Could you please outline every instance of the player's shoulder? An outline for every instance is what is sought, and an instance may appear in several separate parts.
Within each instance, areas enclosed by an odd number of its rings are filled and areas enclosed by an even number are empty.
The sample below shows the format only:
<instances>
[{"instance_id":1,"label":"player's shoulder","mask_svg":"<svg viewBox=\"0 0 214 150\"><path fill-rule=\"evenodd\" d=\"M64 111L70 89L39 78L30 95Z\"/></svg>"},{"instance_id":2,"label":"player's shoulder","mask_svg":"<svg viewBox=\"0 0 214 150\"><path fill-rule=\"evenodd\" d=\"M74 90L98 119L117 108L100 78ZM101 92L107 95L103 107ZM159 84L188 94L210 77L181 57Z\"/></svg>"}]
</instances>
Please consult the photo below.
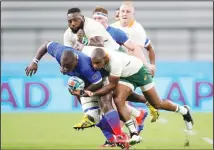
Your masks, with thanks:
<instances>
[{"instance_id":1,"label":"player's shoulder","mask_svg":"<svg viewBox=\"0 0 214 150\"><path fill-rule=\"evenodd\" d=\"M98 22L96 21L91 18L87 17L83 17L85 18L85 22L84 26L86 26L92 28L95 26L93 25L97 25L94 27L99 26L103 26Z\"/></svg>"},{"instance_id":2,"label":"player's shoulder","mask_svg":"<svg viewBox=\"0 0 214 150\"><path fill-rule=\"evenodd\" d=\"M109 25L112 27L115 27L116 28L120 26L120 22L118 21L115 22Z\"/></svg>"},{"instance_id":3,"label":"player's shoulder","mask_svg":"<svg viewBox=\"0 0 214 150\"><path fill-rule=\"evenodd\" d=\"M141 25L143 24L138 23L140 22L134 21L132 28L141 29L145 30L143 29L145 28Z\"/></svg>"},{"instance_id":4,"label":"player's shoulder","mask_svg":"<svg viewBox=\"0 0 214 150\"><path fill-rule=\"evenodd\" d=\"M64 33L64 34L68 34L70 32L70 28L67 28Z\"/></svg>"}]
</instances>

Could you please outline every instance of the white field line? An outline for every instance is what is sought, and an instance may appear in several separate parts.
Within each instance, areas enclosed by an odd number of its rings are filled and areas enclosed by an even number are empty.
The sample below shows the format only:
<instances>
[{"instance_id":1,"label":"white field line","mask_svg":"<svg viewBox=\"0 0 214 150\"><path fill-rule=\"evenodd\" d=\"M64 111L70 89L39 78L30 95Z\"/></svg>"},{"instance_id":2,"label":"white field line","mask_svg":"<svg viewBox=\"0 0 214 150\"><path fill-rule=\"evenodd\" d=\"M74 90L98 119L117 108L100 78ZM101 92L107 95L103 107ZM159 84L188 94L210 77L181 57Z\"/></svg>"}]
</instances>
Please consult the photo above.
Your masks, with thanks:
<instances>
[{"instance_id":1,"label":"white field line","mask_svg":"<svg viewBox=\"0 0 214 150\"><path fill-rule=\"evenodd\" d=\"M156 121L162 124L164 124L168 123L168 120L164 118L160 118Z\"/></svg>"},{"instance_id":2,"label":"white field line","mask_svg":"<svg viewBox=\"0 0 214 150\"><path fill-rule=\"evenodd\" d=\"M208 143L211 144L213 144L213 139L206 137L201 138Z\"/></svg>"}]
</instances>

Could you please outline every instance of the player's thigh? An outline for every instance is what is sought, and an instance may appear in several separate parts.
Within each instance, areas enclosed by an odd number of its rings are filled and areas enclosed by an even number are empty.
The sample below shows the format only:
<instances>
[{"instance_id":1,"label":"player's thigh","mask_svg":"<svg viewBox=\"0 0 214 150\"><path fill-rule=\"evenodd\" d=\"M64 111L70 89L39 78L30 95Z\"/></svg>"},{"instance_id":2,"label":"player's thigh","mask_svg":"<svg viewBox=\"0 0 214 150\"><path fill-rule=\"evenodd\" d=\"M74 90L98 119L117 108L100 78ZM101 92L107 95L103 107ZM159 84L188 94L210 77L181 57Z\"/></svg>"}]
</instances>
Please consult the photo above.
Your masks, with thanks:
<instances>
[{"instance_id":1,"label":"player's thigh","mask_svg":"<svg viewBox=\"0 0 214 150\"><path fill-rule=\"evenodd\" d=\"M105 113L111 110L112 108L113 110L112 101L112 92L109 93L105 95L100 97L100 102L99 100L100 106L101 108L103 113Z\"/></svg>"},{"instance_id":2,"label":"player's thigh","mask_svg":"<svg viewBox=\"0 0 214 150\"><path fill-rule=\"evenodd\" d=\"M153 87L147 88L146 91L144 87L142 91L145 97L150 104L154 106L160 105L161 100L156 90L155 86L151 86Z\"/></svg>"},{"instance_id":3,"label":"player's thigh","mask_svg":"<svg viewBox=\"0 0 214 150\"><path fill-rule=\"evenodd\" d=\"M85 111L92 108L99 108L99 101L98 103L99 97L95 96L91 97L82 97L80 98L83 110Z\"/></svg>"},{"instance_id":4,"label":"player's thigh","mask_svg":"<svg viewBox=\"0 0 214 150\"><path fill-rule=\"evenodd\" d=\"M113 93L113 98L116 105L116 106L121 105L125 105L126 100L128 96L132 93L133 89L134 88L129 87L131 86L131 84L125 81L122 81L120 80L115 89Z\"/></svg>"}]
</instances>

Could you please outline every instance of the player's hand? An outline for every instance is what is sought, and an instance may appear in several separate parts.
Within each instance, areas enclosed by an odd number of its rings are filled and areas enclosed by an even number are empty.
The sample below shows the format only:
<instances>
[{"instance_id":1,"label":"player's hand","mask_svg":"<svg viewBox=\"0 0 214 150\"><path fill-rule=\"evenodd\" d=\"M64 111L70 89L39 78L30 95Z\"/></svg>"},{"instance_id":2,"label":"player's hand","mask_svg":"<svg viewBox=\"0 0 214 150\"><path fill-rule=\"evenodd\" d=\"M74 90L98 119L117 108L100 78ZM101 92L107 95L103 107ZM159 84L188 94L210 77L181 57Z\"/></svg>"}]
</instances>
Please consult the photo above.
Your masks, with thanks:
<instances>
[{"instance_id":1,"label":"player's hand","mask_svg":"<svg viewBox=\"0 0 214 150\"><path fill-rule=\"evenodd\" d=\"M77 41L82 42L84 35L84 31L82 29L78 29L80 30L77 32Z\"/></svg>"},{"instance_id":2,"label":"player's hand","mask_svg":"<svg viewBox=\"0 0 214 150\"><path fill-rule=\"evenodd\" d=\"M150 69L151 67L150 72L151 70L151 74L154 78L154 76L156 70L156 66L152 64L150 64Z\"/></svg>"},{"instance_id":3,"label":"player's hand","mask_svg":"<svg viewBox=\"0 0 214 150\"><path fill-rule=\"evenodd\" d=\"M25 71L27 76L30 76L28 75L32 76L32 74L35 74L38 68L38 67L37 63L32 62L31 64L26 67Z\"/></svg>"},{"instance_id":4,"label":"player's hand","mask_svg":"<svg viewBox=\"0 0 214 150\"><path fill-rule=\"evenodd\" d=\"M80 90L73 90L69 88L68 87L69 92L73 95L78 96L80 96Z\"/></svg>"},{"instance_id":5,"label":"player's hand","mask_svg":"<svg viewBox=\"0 0 214 150\"><path fill-rule=\"evenodd\" d=\"M84 92L89 96L91 97L94 96L94 93L90 91L85 90Z\"/></svg>"},{"instance_id":6,"label":"player's hand","mask_svg":"<svg viewBox=\"0 0 214 150\"><path fill-rule=\"evenodd\" d=\"M156 70L156 66L152 64L147 64L146 66L148 67L150 71L152 76L154 76Z\"/></svg>"}]
</instances>

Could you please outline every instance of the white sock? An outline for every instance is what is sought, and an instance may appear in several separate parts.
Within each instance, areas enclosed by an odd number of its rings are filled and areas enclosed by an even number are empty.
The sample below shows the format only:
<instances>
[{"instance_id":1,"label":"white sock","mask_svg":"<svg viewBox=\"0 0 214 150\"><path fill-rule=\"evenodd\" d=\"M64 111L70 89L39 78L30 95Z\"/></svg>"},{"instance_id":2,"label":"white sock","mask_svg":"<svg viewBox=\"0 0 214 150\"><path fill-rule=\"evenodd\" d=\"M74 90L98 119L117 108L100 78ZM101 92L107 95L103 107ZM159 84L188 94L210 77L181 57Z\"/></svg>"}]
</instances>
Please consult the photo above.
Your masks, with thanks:
<instances>
[{"instance_id":1,"label":"white sock","mask_svg":"<svg viewBox=\"0 0 214 150\"><path fill-rule=\"evenodd\" d=\"M131 114L131 115L135 117L139 117L140 115L140 111L137 109L133 107L128 104L126 104L126 106L128 110Z\"/></svg>"},{"instance_id":2,"label":"white sock","mask_svg":"<svg viewBox=\"0 0 214 150\"><path fill-rule=\"evenodd\" d=\"M130 133L132 133L137 132L135 124L133 120L131 119L129 120L125 123L125 124L128 129L129 129Z\"/></svg>"},{"instance_id":3,"label":"white sock","mask_svg":"<svg viewBox=\"0 0 214 150\"><path fill-rule=\"evenodd\" d=\"M187 114L187 110L188 112L187 108L186 108L183 106L181 106L177 105L176 112L178 112L182 115L183 115Z\"/></svg>"}]
</instances>

